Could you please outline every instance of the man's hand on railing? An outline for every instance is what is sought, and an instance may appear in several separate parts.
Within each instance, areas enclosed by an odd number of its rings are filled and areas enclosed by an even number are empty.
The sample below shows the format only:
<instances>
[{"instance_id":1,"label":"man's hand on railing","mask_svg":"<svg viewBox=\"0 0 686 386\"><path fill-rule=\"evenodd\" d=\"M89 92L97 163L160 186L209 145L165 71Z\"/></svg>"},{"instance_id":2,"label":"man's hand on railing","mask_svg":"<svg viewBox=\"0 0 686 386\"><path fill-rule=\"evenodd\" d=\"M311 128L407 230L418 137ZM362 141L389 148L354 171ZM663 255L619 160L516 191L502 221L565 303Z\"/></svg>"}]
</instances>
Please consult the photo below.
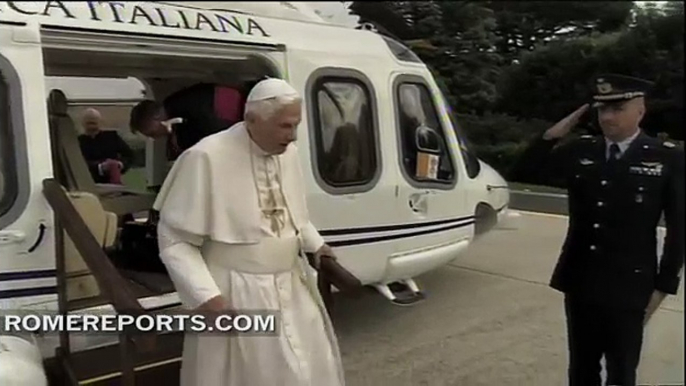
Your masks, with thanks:
<instances>
[{"instance_id":1,"label":"man's hand on railing","mask_svg":"<svg viewBox=\"0 0 686 386\"><path fill-rule=\"evenodd\" d=\"M333 285L343 292L351 293L355 293L362 288L361 282L350 272L337 262L337 258L332 250L328 245L325 244L314 254L307 255L311 265L318 271L318 275L327 282Z\"/></svg>"},{"instance_id":2,"label":"man's hand on railing","mask_svg":"<svg viewBox=\"0 0 686 386\"><path fill-rule=\"evenodd\" d=\"M321 269L321 262L322 258L327 258L337 260L337 258L329 245L325 244L314 254L312 262L313 267L318 271Z\"/></svg>"}]
</instances>

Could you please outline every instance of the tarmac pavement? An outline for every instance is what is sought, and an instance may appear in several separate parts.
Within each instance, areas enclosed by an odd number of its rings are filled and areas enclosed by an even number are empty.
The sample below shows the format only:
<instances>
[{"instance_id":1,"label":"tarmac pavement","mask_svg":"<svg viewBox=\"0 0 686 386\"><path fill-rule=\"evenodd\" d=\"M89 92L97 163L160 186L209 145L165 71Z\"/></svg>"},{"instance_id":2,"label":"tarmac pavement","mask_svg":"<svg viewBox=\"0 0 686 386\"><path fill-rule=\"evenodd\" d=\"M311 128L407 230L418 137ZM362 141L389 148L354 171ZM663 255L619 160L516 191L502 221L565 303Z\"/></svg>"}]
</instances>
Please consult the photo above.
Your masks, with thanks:
<instances>
[{"instance_id":1,"label":"tarmac pavement","mask_svg":"<svg viewBox=\"0 0 686 386\"><path fill-rule=\"evenodd\" d=\"M567 219L560 215L522 212L517 228L491 231L475 242L467 252L446 266L416 278L417 283L427 296L426 300L409 307L395 306L373 290L367 295L357 299L348 299L337 293L333 318L341 348L348 386L443 386L520 386L566 386L567 344L562 295L549 287L548 283L566 232ZM639 374L640 385L684 385L684 291L682 282L677 296L668 297L646 328L644 349Z\"/></svg>"},{"instance_id":2,"label":"tarmac pavement","mask_svg":"<svg viewBox=\"0 0 686 386\"><path fill-rule=\"evenodd\" d=\"M457 385L461 386L494 385L566 385L567 346L562 295L547 286L566 230L567 220L563 216L522 213L517 229L496 230L485 235L466 253L447 266L417 278L420 288L426 292L427 300L409 307L395 306L378 294L351 300L337 295L334 320L339 337L348 386L411 385ZM684 385L684 296L683 281L677 297L669 297L647 326L642 362L639 371L640 383L655 385Z\"/></svg>"}]
</instances>

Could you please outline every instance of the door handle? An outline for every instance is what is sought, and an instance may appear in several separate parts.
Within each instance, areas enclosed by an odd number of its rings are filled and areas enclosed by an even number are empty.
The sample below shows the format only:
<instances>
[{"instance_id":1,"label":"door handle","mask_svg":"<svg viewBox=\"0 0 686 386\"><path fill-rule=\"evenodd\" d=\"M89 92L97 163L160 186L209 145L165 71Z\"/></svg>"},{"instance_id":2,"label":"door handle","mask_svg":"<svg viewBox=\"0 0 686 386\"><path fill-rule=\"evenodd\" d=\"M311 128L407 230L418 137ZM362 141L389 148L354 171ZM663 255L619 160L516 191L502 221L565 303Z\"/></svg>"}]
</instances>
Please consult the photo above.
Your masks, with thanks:
<instances>
[{"instance_id":1,"label":"door handle","mask_svg":"<svg viewBox=\"0 0 686 386\"><path fill-rule=\"evenodd\" d=\"M10 230L8 231L0 231L0 245L12 244L16 243L20 243L24 241L27 235L22 231L14 230Z\"/></svg>"},{"instance_id":2,"label":"door handle","mask_svg":"<svg viewBox=\"0 0 686 386\"><path fill-rule=\"evenodd\" d=\"M47 228L45 224L41 223L39 226L39 233L37 238L33 245L29 248L28 252L30 253L36 250L44 238L45 234Z\"/></svg>"},{"instance_id":3,"label":"door handle","mask_svg":"<svg viewBox=\"0 0 686 386\"><path fill-rule=\"evenodd\" d=\"M490 184L486 186L486 187L489 192L495 189L509 189L509 186L505 186L491 185Z\"/></svg>"},{"instance_id":4,"label":"door handle","mask_svg":"<svg viewBox=\"0 0 686 386\"><path fill-rule=\"evenodd\" d=\"M427 199L428 193L418 193L410 195L409 200L409 205L411 209L415 213L427 213L428 209L428 201Z\"/></svg>"}]
</instances>

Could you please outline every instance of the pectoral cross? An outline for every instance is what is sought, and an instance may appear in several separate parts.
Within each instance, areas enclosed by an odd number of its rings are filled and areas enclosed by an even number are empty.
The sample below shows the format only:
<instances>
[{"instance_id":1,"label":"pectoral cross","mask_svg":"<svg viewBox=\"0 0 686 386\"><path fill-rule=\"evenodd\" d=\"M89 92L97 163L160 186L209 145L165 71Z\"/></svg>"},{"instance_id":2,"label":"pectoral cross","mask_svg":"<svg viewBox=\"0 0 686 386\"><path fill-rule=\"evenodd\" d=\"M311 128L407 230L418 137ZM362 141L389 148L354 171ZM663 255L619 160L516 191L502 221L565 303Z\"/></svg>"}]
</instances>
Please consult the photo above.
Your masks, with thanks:
<instances>
[{"instance_id":1,"label":"pectoral cross","mask_svg":"<svg viewBox=\"0 0 686 386\"><path fill-rule=\"evenodd\" d=\"M272 209L264 209L263 212L266 217L270 219L271 227L272 231L279 237L282 229L283 229L284 223L282 216L284 212L282 208L278 208L274 192L274 188L270 186L269 189L269 196L267 202L267 207Z\"/></svg>"},{"instance_id":2,"label":"pectoral cross","mask_svg":"<svg viewBox=\"0 0 686 386\"><path fill-rule=\"evenodd\" d=\"M276 198L276 193L277 187L275 187L274 183L270 177L269 172L268 161L265 166L267 171L266 176L268 195L266 207L263 212L270 220L270 225L273 232L280 237L281 231L285 225L285 222L283 217L285 213L283 208L279 208ZM270 158L271 162L275 162L274 158Z\"/></svg>"}]
</instances>

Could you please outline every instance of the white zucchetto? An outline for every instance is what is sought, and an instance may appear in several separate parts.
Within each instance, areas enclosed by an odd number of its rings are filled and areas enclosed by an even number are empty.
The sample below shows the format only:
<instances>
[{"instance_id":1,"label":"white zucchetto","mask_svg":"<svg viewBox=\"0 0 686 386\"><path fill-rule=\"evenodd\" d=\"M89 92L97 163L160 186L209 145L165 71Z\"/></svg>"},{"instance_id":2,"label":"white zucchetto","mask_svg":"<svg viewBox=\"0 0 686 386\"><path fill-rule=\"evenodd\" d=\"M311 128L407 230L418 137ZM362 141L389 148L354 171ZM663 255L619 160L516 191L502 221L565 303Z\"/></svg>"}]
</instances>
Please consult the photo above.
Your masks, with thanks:
<instances>
[{"instance_id":1,"label":"white zucchetto","mask_svg":"<svg viewBox=\"0 0 686 386\"><path fill-rule=\"evenodd\" d=\"M288 83L282 79L274 78L268 78L261 81L254 86L247 97L247 102L250 102L269 99L281 96L299 96L299 93Z\"/></svg>"}]
</instances>

